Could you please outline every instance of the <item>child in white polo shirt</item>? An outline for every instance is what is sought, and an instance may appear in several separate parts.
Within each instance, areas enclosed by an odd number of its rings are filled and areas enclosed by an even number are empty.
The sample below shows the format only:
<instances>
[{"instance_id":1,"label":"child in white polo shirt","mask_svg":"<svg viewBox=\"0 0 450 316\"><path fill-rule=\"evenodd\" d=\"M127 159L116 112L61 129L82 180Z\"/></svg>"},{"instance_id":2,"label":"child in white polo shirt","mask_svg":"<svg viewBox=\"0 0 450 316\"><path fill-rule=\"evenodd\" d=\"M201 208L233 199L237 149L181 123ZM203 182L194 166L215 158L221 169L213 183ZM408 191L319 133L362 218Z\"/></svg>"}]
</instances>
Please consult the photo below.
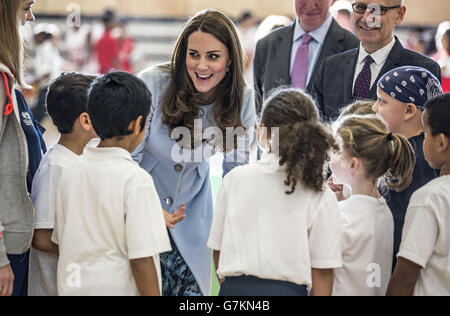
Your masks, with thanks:
<instances>
[{"instance_id":1,"label":"child in white polo shirt","mask_svg":"<svg viewBox=\"0 0 450 316\"><path fill-rule=\"evenodd\" d=\"M450 296L450 161L450 94L446 94L430 100L426 103L422 119L425 135L423 148L426 160L432 168L440 169L440 177L430 182L413 194L407 211L400 250L397 265L389 285L388 295L397 296L403 295L408 296Z\"/></svg>"},{"instance_id":2,"label":"child in white polo shirt","mask_svg":"<svg viewBox=\"0 0 450 316\"><path fill-rule=\"evenodd\" d=\"M392 269L392 265L394 238L394 220L386 201L380 194L378 185L381 179L389 189L400 191L410 185L415 161L413 149L405 137L389 133L385 124L374 115L357 116L342 117L336 124L337 138L341 145L341 150L339 154L334 156L330 165L336 183L349 185L353 194L350 198L339 203L342 225L342 236L341 240L343 267L335 270L335 277L333 289L333 296L385 296Z\"/></svg>"},{"instance_id":3,"label":"child in white polo shirt","mask_svg":"<svg viewBox=\"0 0 450 316\"><path fill-rule=\"evenodd\" d=\"M257 163L236 168L225 177L218 196L208 246L214 250L214 259L218 277L222 282L219 296L306 296L309 288L313 295L330 295L333 281L333 269L342 266L341 255L338 204L336 197L325 183L326 174L325 169L329 151L338 149L333 137L319 121L319 116L314 102L299 90L289 89L280 91L266 102L258 132L258 142L266 152Z\"/></svg>"},{"instance_id":4,"label":"child in white polo shirt","mask_svg":"<svg viewBox=\"0 0 450 316\"><path fill-rule=\"evenodd\" d=\"M141 80L130 74L122 72L113 72L98 78L92 85L89 95L88 112L95 130L101 140L98 148L87 147L86 152L63 171L57 197L57 208L56 225L53 235L53 241L59 245L60 256L58 266L58 295L98 295L113 296L160 295L161 289L159 254L171 250L160 201L151 176L132 160L131 154L142 140L145 134L145 127L151 104L151 95L146 86Z\"/></svg>"},{"instance_id":5,"label":"child in white polo shirt","mask_svg":"<svg viewBox=\"0 0 450 316\"><path fill-rule=\"evenodd\" d=\"M42 159L39 168L34 177L32 189L32 198L35 208L35 217L33 245L30 252L29 291L30 296L57 296L56 281L58 254L58 247L51 242L51 238L55 223L56 194L62 170L77 157L82 154L87 143L96 136L87 113L88 90L95 77L72 73L64 73L51 83L46 100L47 110L54 124L61 134L58 143L51 148Z\"/></svg>"}]
</instances>

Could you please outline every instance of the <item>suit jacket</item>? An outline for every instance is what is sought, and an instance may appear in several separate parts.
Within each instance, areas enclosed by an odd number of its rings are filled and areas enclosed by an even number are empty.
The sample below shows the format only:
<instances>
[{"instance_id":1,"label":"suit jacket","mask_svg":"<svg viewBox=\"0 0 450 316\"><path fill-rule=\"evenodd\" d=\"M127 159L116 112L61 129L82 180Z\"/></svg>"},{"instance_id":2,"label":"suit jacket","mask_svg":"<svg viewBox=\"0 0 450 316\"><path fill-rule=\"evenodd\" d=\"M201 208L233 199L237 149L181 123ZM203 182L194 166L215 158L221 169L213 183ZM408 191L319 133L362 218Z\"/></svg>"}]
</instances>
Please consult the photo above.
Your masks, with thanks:
<instances>
[{"instance_id":1,"label":"suit jacket","mask_svg":"<svg viewBox=\"0 0 450 316\"><path fill-rule=\"evenodd\" d=\"M256 99L257 113L260 114L262 102L268 98L272 90L281 86L290 86L291 82L290 65L295 22L287 26L277 29L259 41L257 44L254 61L254 78L255 88L257 95ZM333 20L322 47L306 91L310 88L316 77L317 70L324 59L328 57L354 48L359 45L359 41L353 34L339 26L337 22Z\"/></svg>"},{"instance_id":2,"label":"suit jacket","mask_svg":"<svg viewBox=\"0 0 450 316\"><path fill-rule=\"evenodd\" d=\"M311 93L316 100L320 111L325 120L333 120L338 116L341 109L353 102L353 84L355 71L359 53L359 48L327 58L322 64L313 83ZM437 63L428 57L404 48L396 37L396 42L389 55L379 75L371 89L367 99L377 100L377 83L382 76L389 71L402 66L416 66L424 68L430 71L441 81L441 69Z\"/></svg>"}]
</instances>

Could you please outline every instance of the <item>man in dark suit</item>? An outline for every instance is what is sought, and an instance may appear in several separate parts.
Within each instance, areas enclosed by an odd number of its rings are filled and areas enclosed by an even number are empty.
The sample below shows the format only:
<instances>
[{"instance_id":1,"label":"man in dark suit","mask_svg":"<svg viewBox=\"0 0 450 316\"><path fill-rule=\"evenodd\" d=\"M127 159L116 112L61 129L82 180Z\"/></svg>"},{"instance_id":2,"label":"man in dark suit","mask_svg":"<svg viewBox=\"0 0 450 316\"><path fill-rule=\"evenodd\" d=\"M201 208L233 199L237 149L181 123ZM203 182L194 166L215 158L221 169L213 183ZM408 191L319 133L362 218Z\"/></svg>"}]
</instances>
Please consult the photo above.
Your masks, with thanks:
<instances>
[{"instance_id":1,"label":"man in dark suit","mask_svg":"<svg viewBox=\"0 0 450 316\"><path fill-rule=\"evenodd\" d=\"M427 69L441 80L441 70L438 64L429 58L404 48L398 39L393 35L395 26L402 23L406 13L406 8L403 4L403 0L358 0L353 5L353 18L356 35L361 41L360 47L325 59L320 68L310 91L317 101L321 114L325 120L334 120L339 114L340 109L358 99L377 99L377 83L381 76L391 70L401 66L419 66Z\"/></svg>"},{"instance_id":2,"label":"man in dark suit","mask_svg":"<svg viewBox=\"0 0 450 316\"><path fill-rule=\"evenodd\" d=\"M337 0L293 0L297 18L291 25L275 30L257 43L254 62L254 79L256 94L257 112L260 113L263 101L269 97L271 90L283 86L292 86L303 89L310 87L315 78L318 67L325 58L357 47L360 43L353 34L339 26L337 22L332 18L329 12L330 7Z\"/></svg>"}]
</instances>

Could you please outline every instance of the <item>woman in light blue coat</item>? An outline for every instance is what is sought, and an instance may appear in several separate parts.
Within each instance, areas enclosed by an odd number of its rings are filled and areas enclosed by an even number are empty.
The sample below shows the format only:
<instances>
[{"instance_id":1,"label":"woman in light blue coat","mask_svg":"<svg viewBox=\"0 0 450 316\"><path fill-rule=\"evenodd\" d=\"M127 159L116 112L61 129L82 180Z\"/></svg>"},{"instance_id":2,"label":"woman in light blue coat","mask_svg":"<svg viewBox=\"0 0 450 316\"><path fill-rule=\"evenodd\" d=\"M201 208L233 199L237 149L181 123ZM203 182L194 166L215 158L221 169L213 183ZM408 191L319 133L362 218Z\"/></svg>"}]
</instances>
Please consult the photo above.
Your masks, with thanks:
<instances>
[{"instance_id":1,"label":"woman in light blue coat","mask_svg":"<svg viewBox=\"0 0 450 316\"><path fill-rule=\"evenodd\" d=\"M206 246L211 227L213 211L213 201L209 173L209 158L217 152L224 152L223 170L224 175L237 165L248 163L249 149L253 136L256 117L253 91L246 86L243 76L243 53L234 24L225 14L214 10L208 10L197 13L186 25L175 47L171 64L150 68L142 72L140 76L146 83L152 95L152 104L146 137L133 156L153 178L168 222L179 222L170 230L173 252L161 255L161 265L163 277L163 295L177 296L186 296L209 295L211 279L211 263L212 253ZM185 219L178 210L184 202L186 209Z\"/></svg>"}]
</instances>

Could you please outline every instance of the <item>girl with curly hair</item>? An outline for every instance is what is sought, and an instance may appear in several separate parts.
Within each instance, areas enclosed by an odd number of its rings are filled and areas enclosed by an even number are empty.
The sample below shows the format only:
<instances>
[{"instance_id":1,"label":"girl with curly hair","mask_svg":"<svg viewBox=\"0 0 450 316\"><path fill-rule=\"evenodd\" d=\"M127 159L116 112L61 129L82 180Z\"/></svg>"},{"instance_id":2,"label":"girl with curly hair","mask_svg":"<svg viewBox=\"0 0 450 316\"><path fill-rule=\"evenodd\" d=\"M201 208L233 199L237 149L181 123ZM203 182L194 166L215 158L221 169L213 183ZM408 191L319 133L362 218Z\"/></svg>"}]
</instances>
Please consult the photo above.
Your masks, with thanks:
<instances>
[{"instance_id":1,"label":"girl with curly hair","mask_svg":"<svg viewBox=\"0 0 450 316\"><path fill-rule=\"evenodd\" d=\"M329 153L338 149L332 134L319 121L319 114L312 99L298 90L288 89L277 93L266 102L258 131L258 142L264 153L261 160L254 164L235 168L225 178L218 195L212 228L208 245L214 252L214 258L221 287L220 296L273 296L277 295L306 296L309 288L313 295L330 295L332 287L333 269L341 266L341 256L338 207L336 197L326 184L326 164L329 159Z\"/></svg>"}]
</instances>

